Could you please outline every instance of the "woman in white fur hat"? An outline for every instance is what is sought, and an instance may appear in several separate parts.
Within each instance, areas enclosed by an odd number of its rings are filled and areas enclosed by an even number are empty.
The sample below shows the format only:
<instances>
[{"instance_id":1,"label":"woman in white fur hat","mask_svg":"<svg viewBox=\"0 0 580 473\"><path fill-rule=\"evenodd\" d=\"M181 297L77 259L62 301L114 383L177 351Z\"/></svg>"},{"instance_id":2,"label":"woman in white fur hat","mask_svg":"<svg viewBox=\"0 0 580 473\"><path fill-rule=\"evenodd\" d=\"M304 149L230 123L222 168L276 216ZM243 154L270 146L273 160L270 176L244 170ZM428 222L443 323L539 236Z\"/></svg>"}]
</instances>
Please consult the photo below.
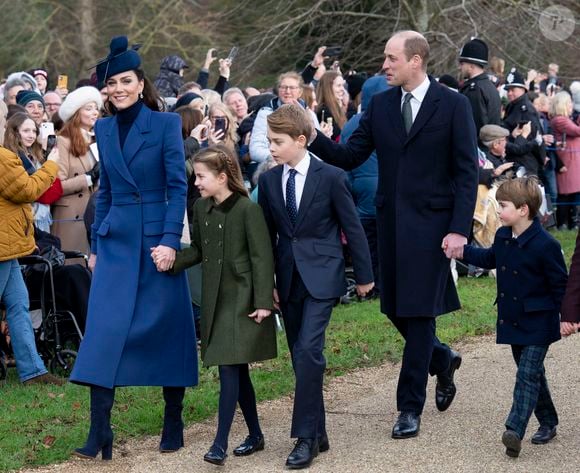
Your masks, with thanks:
<instances>
[{"instance_id":1,"label":"woman in white fur hat","mask_svg":"<svg viewBox=\"0 0 580 473\"><path fill-rule=\"evenodd\" d=\"M63 195L53 206L53 224L51 230L53 234L60 238L63 250L76 250L88 254L89 250L89 245L83 219L84 213L91 194L97 191L99 176L99 167L98 156L94 156L89 147L94 140L93 127L100 114L103 103L99 90L93 87L88 86L78 88L69 94L62 104L58 112L64 124L59 134L57 145L61 157L58 176L62 183Z\"/></svg>"}]
</instances>

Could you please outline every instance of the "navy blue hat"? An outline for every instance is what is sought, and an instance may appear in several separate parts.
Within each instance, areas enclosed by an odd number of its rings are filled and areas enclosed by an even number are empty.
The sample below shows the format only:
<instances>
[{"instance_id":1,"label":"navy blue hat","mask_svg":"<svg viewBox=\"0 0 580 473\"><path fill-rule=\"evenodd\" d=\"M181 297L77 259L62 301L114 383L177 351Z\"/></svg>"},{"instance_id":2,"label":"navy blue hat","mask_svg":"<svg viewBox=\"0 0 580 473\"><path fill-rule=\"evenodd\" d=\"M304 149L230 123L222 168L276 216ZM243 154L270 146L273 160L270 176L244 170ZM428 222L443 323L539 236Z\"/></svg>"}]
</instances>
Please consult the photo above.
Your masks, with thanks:
<instances>
[{"instance_id":1,"label":"navy blue hat","mask_svg":"<svg viewBox=\"0 0 580 473\"><path fill-rule=\"evenodd\" d=\"M35 101L41 102L44 108L45 105L44 100L40 94L32 90L22 90L17 93L16 100L17 104L24 107L30 102Z\"/></svg>"},{"instance_id":2,"label":"navy blue hat","mask_svg":"<svg viewBox=\"0 0 580 473\"><path fill-rule=\"evenodd\" d=\"M137 51L140 45L134 45L129 49L127 36L118 36L111 39L110 52L108 56L96 65L96 71L99 88L103 87L106 80L112 76L123 72L137 69L141 64L141 59Z\"/></svg>"},{"instance_id":3,"label":"navy blue hat","mask_svg":"<svg viewBox=\"0 0 580 473\"><path fill-rule=\"evenodd\" d=\"M528 87L526 86L524 77L516 68L512 68L506 78L504 86L505 89L516 87L524 88L527 92Z\"/></svg>"},{"instance_id":4,"label":"navy blue hat","mask_svg":"<svg viewBox=\"0 0 580 473\"><path fill-rule=\"evenodd\" d=\"M179 98L176 102L174 108L175 109L180 108L178 107L189 105L193 100L198 99L202 99L203 101L203 97L193 92L188 92Z\"/></svg>"},{"instance_id":5,"label":"navy blue hat","mask_svg":"<svg viewBox=\"0 0 580 473\"><path fill-rule=\"evenodd\" d=\"M484 67L488 62L488 48L485 42L477 38L473 38L464 45L459 54L459 62L465 62L475 64Z\"/></svg>"}]
</instances>

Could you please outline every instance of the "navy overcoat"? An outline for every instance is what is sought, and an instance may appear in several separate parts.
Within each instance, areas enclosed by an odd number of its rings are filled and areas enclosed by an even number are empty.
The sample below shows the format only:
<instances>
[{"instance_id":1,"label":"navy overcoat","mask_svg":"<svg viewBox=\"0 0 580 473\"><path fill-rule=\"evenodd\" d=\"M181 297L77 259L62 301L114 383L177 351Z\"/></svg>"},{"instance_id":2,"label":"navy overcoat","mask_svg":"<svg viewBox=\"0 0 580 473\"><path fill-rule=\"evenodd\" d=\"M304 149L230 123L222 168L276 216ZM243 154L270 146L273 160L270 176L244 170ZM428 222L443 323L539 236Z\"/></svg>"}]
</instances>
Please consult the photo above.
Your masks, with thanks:
<instances>
[{"instance_id":1,"label":"navy overcoat","mask_svg":"<svg viewBox=\"0 0 580 473\"><path fill-rule=\"evenodd\" d=\"M381 311L389 316L404 317L432 317L458 309L461 305L451 276L449 262L440 246L447 233L470 234L478 183L477 144L476 133L470 104L465 97L448 89L430 78L431 83L408 135L404 128L401 111L401 87L394 87L385 92L374 95L356 130L345 145L337 144L319 134L308 149L331 164L346 169L352 169L362 164L376 148L379 174L376 198L379 252Z\"/></svg>"},{"instance_id":2,"label":"navy overcoat","mask_svg":"<svg viewBox=\"0 0 580 473\"><path fill-rule=\"evenodd\" d=\"M483 249L466 245L464 251L464 261L482 268L489 269L497 268L497 303L498 309L497 332L497 343L519 345L547 345L560 339L560 310L567 283L567 271L560 245L543 227L536 217L530 227L516 239L512 238L512 227L501 227L496 233L495 239L491 248Z\"/></svg>"},{"instance_id":3,"label":"navy overcoat","mask_svg":"<svg viewBox=\"0 0 580 473\"><path fill-rule=\"evenodd\" d=\"M99 120L95 127L101 165L100 189L98 193L91 251L98 256L91 287L86 330L71 377L72 382L108 387L130 385L191 386L197 384L197 359L195 333L192 311L185 272L176 275L158 272L150 256L150 248L160 244L179 249L185 211L187 189L183 145L179 115L154 112L143 105L129 132L121 151L117 120L115 116Z\"/></svg>"}]
</instances>

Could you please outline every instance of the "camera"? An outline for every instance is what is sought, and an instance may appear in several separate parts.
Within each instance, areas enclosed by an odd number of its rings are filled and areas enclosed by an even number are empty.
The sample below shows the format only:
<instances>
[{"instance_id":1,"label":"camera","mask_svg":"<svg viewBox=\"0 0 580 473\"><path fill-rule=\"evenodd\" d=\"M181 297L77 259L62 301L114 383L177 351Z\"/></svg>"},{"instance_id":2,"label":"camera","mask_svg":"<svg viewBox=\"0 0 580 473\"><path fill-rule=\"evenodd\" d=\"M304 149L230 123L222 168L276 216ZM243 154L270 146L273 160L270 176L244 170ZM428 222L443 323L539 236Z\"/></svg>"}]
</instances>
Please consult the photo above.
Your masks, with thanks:
<instances>
[{"instance_id":1,"label":"camera","mask_svg":"<svg viewBox=\"0 0 580 473\"><path fill-rule=\"evenodd\" d=\"M216 117L214 120L214 132L217 133L222 130L224 134L228 131L227 130L228 126L226 117Z\"/></svg>"}]
</instances>

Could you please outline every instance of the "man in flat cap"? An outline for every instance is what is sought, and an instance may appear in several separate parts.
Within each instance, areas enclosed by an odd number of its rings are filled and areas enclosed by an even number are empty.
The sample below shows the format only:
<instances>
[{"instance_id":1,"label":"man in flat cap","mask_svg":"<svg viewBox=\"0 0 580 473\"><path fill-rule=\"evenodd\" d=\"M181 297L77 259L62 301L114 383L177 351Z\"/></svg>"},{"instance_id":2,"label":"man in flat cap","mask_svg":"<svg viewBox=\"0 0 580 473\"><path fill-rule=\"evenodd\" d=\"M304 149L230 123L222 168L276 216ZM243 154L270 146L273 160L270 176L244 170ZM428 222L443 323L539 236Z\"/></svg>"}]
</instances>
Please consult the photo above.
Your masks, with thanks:
<instances>
[{"instance_id":1,"label":"man in flat cap","mask_svg":"<svg viewBox=\"0 0 580 473\"><path fill-rule=\"evenodd\" d=\"M459 67L462 78L465 80L459 92L468 98L472 108L474 120L476 125L477 133L485 125L490 124L501 125L501 104L499 94L485 71L488 61L488 48L485 42L479 39L475 38L466 43L461 50L459 54Z\"/></svg>"}]
</instances>

